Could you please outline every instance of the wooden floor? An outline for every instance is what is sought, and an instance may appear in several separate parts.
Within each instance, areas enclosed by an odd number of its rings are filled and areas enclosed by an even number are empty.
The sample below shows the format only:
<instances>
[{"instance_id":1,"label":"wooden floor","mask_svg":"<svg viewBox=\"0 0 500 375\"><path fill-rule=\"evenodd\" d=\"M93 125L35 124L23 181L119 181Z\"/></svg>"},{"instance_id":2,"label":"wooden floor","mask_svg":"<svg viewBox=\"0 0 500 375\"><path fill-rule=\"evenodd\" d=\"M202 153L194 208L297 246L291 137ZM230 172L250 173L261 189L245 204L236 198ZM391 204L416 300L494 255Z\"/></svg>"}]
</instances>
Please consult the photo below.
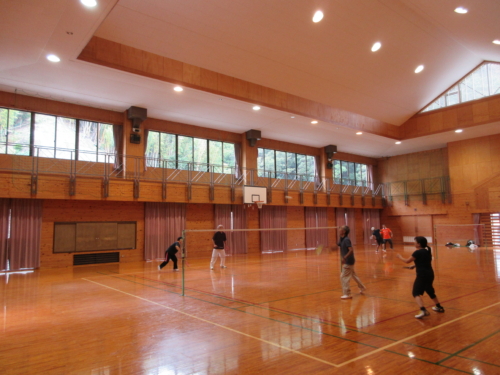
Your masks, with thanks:
<instances>
[{"instance_id":1,"label":"wooden floor","mask_svg":"<svg viewBox=\"0 0 500 375\"><path fill-rule=\"evenodd\" d=\"M301 251L253 256L227 257L228 269L209 270L208 259L189 259L185 269L185 296L181 296L183 273L173 273L169 265L159 273L156 262L88 266L0 275L1 299L0 374L159 374L461 374L500 374L500 249L477 250L470 253L467 248L439 248L434 266L436 272L435 289L446 311L443 315L434 312L422 320L414 319L417 309L410 292L415 272L401 268L404 264L395 258L395 252L411 255L412 248L399 246L393 251L376 254L373 246L357 246L356 251L356 271L368 288L365 295L360 295L353 281L353 300L340 300L338 252L320 254Z\"/></svg>"}]
</instances>

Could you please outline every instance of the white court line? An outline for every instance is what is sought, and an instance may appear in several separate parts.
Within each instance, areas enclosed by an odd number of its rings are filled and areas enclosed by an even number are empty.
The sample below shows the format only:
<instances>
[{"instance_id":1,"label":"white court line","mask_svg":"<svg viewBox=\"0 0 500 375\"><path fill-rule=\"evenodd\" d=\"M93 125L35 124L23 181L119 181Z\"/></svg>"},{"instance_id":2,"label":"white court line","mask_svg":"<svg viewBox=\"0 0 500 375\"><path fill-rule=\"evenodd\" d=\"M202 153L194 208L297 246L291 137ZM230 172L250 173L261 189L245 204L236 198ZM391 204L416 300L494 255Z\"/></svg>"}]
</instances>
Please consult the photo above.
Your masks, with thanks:
<instances>
[{"instance_id":1,"label":"white court line","mask_svg":"<svg viewBox=\"0 0 500 375\"><path fill-rule=\"evenodd\" d=\"M134 297L141 300L146 301L151 303L173 311L184 315L218 327L241 335L261 341L268 344L291 352L328 365L335 367L339 367L339 365L332 363L310 355L283 346L242 332L216 323L184 312L161 304L154 301L131 294L108 286L86 278L82 278L82 279L121 293Z\"/></svg>"},{"instance_id":2,"label":"white court line","mask_svg":"<svg viewBox=\"0 0 500 375\"><path fill-rule=\"evenodd\" d=\"M482 311L490 308L500 304L498 301L497 303L490 305L462 316L442 324L426 330L393 343L392 343L368 353L352 359L337 365L337 367L341 367L348 364L361 359L389 348L409 340L413 338L427 333L455 322L467 317L478 313Z\"/></svg>"}]
</instances>

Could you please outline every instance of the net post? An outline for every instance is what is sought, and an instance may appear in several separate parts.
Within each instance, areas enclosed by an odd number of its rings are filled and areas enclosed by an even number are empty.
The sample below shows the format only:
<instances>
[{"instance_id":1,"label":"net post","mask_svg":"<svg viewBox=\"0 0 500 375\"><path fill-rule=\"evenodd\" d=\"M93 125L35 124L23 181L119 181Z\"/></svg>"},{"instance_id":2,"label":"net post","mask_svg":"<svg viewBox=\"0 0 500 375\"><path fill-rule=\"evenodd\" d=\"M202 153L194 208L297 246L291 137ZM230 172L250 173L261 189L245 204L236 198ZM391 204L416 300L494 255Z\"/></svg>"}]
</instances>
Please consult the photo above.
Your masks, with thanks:
<instances>
[{"instance_id":1,"label":"net post","mask_svg":"<svg viewBox=\"0 0 500 375\"><path fill-rule=\"evenodd\" d=\"M184 230L183 229L182 234L183 239L182 246L181 260L182 266L182 289L181 296L185 296L185 270L186 244L186 231Z\"/></svg>"}]
</instances>

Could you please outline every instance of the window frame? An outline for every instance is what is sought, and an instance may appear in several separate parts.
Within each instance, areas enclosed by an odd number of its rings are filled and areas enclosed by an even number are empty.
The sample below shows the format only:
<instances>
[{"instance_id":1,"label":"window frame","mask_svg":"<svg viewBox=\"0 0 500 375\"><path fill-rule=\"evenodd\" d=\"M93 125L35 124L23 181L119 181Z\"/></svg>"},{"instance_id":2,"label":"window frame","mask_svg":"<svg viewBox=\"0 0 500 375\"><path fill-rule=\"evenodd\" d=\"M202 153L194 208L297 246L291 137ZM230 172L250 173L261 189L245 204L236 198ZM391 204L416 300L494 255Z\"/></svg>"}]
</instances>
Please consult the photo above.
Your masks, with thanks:
<instances>
[{"instance_id":1,"label":"window frame","mask_svg":"<svg viewBox=\"0 0 500 375\"><path fill-rule=\"evenodd\" d=\"M304 175L308 177L307 181L314 181L316 174L316 160L314 155L310 155L285 151L282 150L270 149L259 147L257 153L259 159L259 154L262 154L262 164L263 168L258 168L258 177L269 177L269 171L271 174L271 178L278 178L278 175L285 175L287 180L298 180L300 176ZM285 170L283 171L277 170L277 152L285 153ZM270 151L273 152L274 160L272 167L272 169L266 168L266 164L265 159L266 151ZM305 158L304 164L305 162L306 174L299 173L298 168L298 156L304 156ZM295 167L294 165L295 172L289 172L288 170L289 158L290 155L295 162ZM312 158L312 163L314 166L314 170L309 174L308 167L311 160L308 158ZM259 161L256 163L259 164Z\"/></svg>"},{"instance_id":2,"label":"window frame","mask_svg":"<svg viewBox=\"0 0 500 375\"><path fill-rule=\"evenodd\" d=\"M333 180L334 184L349 186L359 186L368 187L368 165L366 164L357 163L338 159L333 159ZM342 174L344 165L345 166L348 177L344 178ZM353 168L354 172L354 180L349 177L350 172ZM360 171L361 179L357 179L358 171ZM337 176L337 169L339 170L341 176ZM343 183L347 181L348 183Z\"/></svg>"}]
</instances>

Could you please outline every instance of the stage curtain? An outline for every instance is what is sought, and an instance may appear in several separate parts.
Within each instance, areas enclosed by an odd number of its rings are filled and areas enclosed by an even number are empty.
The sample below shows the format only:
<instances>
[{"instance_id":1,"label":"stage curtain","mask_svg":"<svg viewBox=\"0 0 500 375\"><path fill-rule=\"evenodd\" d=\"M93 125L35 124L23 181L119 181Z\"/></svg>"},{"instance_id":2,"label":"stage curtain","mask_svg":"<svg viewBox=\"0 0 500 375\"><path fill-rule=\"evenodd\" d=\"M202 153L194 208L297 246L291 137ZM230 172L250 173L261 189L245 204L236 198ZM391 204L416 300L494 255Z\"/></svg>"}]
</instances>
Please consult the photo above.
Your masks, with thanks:
<instances>
[{"instance_id":1,"label":"stage curtain","mask_svg":"<svg viewBox=\"0 0 500 375\"><path fill-rule=\"evenodd\" d=\"M260 229L281 228L287 228L287 210L286 206L272 206L264 205L260 211ZM287 251L287 231L261 231L261 252Z\"/></svg>"},{"instance_id":2,"label":"stage curtain","mask_svg":"<svg viewBox=\"0 0 500 375\"><path fill-rule=\"evenodd\" d=\"M11 199L11 230L8 259L9 259L10 270L15 270L35 268L40 267L40 249L41 235L42 215L43 201L32 199Z\"/></svg>"},{"instance_id":3,"label":"stage curtain","mask_svg":"<svg viewBox=\"0 0 500 375\"><path fill-rule=\"evenodd\" d=\"M164 258L164 251L181 236L186 224L186 204L178 203L146 202L145 207L145 260Z\"/></svg>"}]
</instances>

